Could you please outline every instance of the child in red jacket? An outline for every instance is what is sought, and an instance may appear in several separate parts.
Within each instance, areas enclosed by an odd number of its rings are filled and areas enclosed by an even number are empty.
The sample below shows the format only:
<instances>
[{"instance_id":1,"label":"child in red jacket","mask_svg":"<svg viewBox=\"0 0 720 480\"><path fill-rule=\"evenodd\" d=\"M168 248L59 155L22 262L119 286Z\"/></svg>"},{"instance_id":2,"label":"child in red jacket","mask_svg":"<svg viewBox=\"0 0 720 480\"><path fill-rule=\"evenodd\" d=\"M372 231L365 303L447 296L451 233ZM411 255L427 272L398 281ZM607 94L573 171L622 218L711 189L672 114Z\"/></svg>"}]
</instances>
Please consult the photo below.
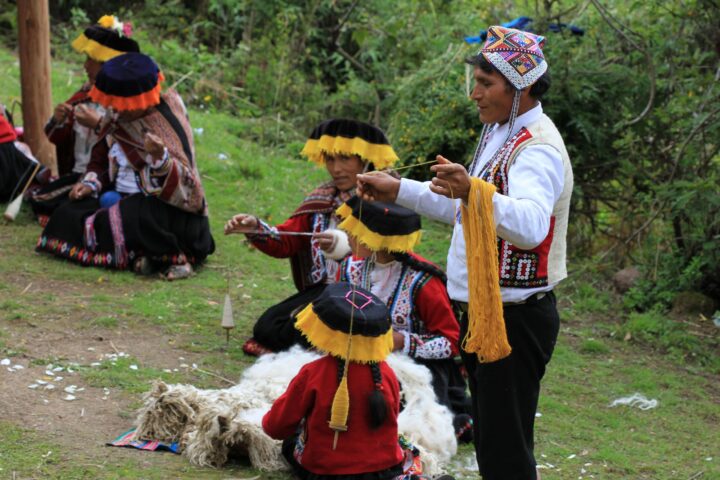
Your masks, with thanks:
<instances>
[{"instance_id":1,"label":"child in red jacket","mask_svg":"<svg viewBox=\"0 0 720 480\"><path fill-rule=\"evenodd\" d=\"M282 452L299 478L313 480L389 480L403 475L403 452L399 445L397 420L400 404L399 384L394 373L384 360L392 350L393 342L387 310L383 302L369 292L345 282L329 285L319 297L298 314L296 326L313 346L328 355L303 367L282 396L277 399L262 421L263 430L271 437L284 440Z\"/></svg>"}]
</instances>

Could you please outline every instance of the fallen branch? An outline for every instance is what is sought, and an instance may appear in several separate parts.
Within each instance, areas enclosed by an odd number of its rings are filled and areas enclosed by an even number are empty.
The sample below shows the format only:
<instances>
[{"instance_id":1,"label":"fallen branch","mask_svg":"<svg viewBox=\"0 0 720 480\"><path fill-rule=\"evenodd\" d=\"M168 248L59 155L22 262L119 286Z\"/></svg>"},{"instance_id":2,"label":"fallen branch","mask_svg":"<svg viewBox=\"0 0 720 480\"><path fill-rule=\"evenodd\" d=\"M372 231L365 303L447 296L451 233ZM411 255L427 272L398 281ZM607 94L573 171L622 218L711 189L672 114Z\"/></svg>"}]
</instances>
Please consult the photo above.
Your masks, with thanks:
<instances>
[{"instance_id":1,"label":"fallen branch","mask_svg":"<svg viewBox=\"0 0 720 480\"><path fill-rule=\"evenodd\" d=\"M232 381L213 372L208 371L202 369L198 367L193 367L192 369L201 373L203 373L214 377L224 381L231 385L235 385L237 383Z\"/></svg>"}]
</instances>

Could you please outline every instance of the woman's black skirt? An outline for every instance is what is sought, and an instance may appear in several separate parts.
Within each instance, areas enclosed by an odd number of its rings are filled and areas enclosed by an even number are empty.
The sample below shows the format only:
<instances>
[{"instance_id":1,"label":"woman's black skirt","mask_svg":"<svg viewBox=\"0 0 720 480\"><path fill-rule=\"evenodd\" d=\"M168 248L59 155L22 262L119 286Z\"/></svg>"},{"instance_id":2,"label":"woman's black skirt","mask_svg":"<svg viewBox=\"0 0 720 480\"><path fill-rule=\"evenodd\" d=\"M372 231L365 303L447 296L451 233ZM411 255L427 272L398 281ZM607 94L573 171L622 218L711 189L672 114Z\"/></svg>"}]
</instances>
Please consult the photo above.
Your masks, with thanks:
<instances>
[{"instance_id":1,"label":"woman's black skirt","mask_svg":"<svg viewBox=\"0 0 720 480\"><path fill-rule=\"evenodd\" d=\"M195 265L203 262L207 256L214 252L215 246L206 216L188 213L161 201L157 198L139 193L124 198L109 209L100 209L98 199L89 198L61 205L52 215L38 242L36 249L56 255L84 265L101 266L118 269L128 269L135 259L145 256L158 265L180 265L188 262Z\"/></svg>"},{"instance_id":2,"label":"woman's black skirt","mask_svg":"<svg viewBox=\"0 0 720 480\"><path fill-rule=\"evenodd\" d=\"M0 143L0 202L4 203L14 199L23 188L32 174L34 169L35 163L16 148L13 142Z\"/></svg>"},{"instance_id":3,"label":"woman's black skirt","mask_svg":"<svg viewBox=\"0 0 720 480\"><path fill-rule=\"evenodd\" d=\"M61 177L50 183L41 187L31 196L29 201L36 215L50 215L63 204L70 202L69 193L72 188L79 180L81 175L77 173L71 173Z\"/></svg>"}]
</instances>

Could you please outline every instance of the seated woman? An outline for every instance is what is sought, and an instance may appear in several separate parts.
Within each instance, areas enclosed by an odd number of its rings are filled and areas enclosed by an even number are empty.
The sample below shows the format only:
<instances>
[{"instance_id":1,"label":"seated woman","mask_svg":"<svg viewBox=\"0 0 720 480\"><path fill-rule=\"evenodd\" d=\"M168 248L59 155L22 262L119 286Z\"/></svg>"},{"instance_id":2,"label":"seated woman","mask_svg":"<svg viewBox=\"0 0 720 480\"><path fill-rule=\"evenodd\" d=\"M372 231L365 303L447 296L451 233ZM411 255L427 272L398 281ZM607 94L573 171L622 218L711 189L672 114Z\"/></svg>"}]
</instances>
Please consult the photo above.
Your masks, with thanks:
<instances>
[{"instance_id":1,"label":"seated woman","mask_svg":"<svg viewBox=\"0 0 720 480\"><path fill-rule=\"evenodd\" d=\"M52 116L45 127L45 132L49 140L56 145L59 178L35 191L29 199L41 224L45 224L49 215L60 205L69 201L68 193L75 183L85 174L93 148L100 141L99 130L100 122L106 110L99 104L91 100L88 94L102 65L109 60L127 52L139 52L138 44L129 37L131 32L129 23L121 23L115 16L105 15L96 24L89 27L71 43L76 52L86 54L84 66L88 80L80 89L65 102L57 105Z\"/></svg>"},{"instance_id":2,"label":"seated woman","mask_svg":"<svg viewBox=\"0 0 720 480\"><path fill-rule=\"evenodd\" d=\"M431 371L434 390L440 403L448 407L456 414L469 414L469 404L465 381L454 359L459 353L460 327L452 308L445 285L446 277L443 270L411 251L419 241L421 232L421 217L411 210L394 204L361 201L358 197L354 197L336 211L343 220L338 227L348 233L354 254L341 262L337 281L346 281L371 291L387 305L392 323L394 350L408 355ZM464 415L460 426L455 426L458 431L470 418Z\"/></svg>"},{"instance_id":3,"label":"seated woman","mask_svg":"<svg viewBox=\"0 0 720 480\"><path fill-rule=\"evenodd\" d=\"M25 145L21 145L17 140L17 135L15 129L9 120L5 117L4 107L0 106L0 202L7 202L15 199L25 186L35 170L38 161L32 157Z\"/></svg>"},{"instance_id":4,"label":"seated woman","mask_svg":"<svg viewBox=\"0 0 720 480\"><path fill-rule=\"evenodd\" d=\"M346 241L338 241L325 231L333 228L339 222L333 211L353 195L357 175L371 166L381 169L393 164L398 158L381 130L365 123L342 119L332 119L322 123L313 130L301 153L317 164L326 168L332 180L318 187L308 195L287 221L273 228L253 215L243 213L233 216L225 225L225 234L244 233L256 248L269 255L279 258L290 258L293 276L298 292L263 313L254 326L253 337L243 347L247 353L256 355L267 351L282 351L297 343L305 344L293 325L292 315L297 309L305 306L320 294L328 282L334 280L338 265L336 259L344 257L350 251ZM291 235L287 233L307 233L313 236Z\"/></svg>"},{"instance_id":5,"label":"seated woman","mask_svg":"<svg viewBox=\"0 0 720 480\"><path fill-rule=\"evenodd\" d=\"M184 105L178 94L171 90L161 94L161 83L164 77L151 57L138 53L126 53L104 64L89 95L92 100L106 107L113 107L103 119L99 135L103 139L93 150L93 158L82 181L74 185L69 195L72 202L63 205L53 213L38 242L37 249L83 264L119 269L133 268L137 273L148 273L161 268L168 281L192 275L192 266L200 263L215 250L209 227L206 202L199 173L196 167L192 132ZM103 194L104 208L100 208L99 194Z\"/></svg>"}]
</instances>

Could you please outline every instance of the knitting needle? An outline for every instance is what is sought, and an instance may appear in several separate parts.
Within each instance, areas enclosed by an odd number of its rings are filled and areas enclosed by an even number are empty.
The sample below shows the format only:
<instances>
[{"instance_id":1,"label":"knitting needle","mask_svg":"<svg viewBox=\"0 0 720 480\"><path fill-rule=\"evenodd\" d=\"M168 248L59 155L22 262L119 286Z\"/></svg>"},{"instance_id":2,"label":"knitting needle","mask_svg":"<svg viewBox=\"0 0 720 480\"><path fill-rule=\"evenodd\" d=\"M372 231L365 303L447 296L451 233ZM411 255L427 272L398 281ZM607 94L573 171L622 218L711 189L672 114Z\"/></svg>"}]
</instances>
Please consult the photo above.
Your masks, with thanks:
<instances>
[{"instance_id":1,"label":"knitting needle","mask_svg":"<svg viewBox=\"0 0 720 480\"><path fill-rule=\"evenodd\" d=\"M304 236L311 237L317 234L310 232L304 232L282 231L270 231L252 230L254 231L240 232L241 233L255 235L270 235L293 236Z\"/></svg>"}]
</instances>

